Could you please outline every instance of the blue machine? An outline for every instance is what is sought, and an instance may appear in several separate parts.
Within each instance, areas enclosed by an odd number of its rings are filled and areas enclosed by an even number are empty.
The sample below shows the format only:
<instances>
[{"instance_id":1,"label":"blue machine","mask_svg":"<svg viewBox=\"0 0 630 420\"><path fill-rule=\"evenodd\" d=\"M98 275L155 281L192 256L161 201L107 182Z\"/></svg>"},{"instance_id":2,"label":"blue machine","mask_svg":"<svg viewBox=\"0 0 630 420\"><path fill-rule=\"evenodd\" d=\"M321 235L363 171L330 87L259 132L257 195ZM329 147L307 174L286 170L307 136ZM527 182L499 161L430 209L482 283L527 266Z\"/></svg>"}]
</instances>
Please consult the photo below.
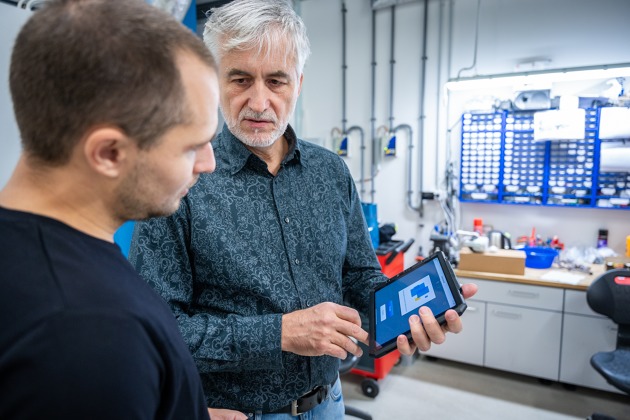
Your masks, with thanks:
<instances>
[{"instance_id":1,"label":"blue machine","mask_svg":"<svg viewBox=\"0 0 630 420\"><path fill-rule=\"evenodd\" d=\"M380 242L379 237L379 230L377 214L377 205L374 203L361 203L363 212L368 228L374 249L378 248Z\"/></svg>"}]
</instances>

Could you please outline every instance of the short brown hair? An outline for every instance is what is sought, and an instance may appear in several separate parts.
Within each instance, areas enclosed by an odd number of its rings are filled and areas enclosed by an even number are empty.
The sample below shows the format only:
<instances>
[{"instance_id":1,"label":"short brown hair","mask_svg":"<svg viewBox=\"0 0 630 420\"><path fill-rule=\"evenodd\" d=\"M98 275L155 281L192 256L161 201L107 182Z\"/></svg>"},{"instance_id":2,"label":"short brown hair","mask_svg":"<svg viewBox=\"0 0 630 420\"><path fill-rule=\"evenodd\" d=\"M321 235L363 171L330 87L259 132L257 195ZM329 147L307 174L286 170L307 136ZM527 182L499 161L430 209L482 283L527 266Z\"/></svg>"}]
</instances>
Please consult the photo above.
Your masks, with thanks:
<instances>
[{"instance_id":1,"label":"short brown hair","mask_svg":"<svg viewBox=\"0 0 630 420\"><path fill-rule=\"evenodd\" d=\"M216 65L210 53L199 38L169 15L141 0L52 0L32 16L19 33L12 53L10 69L10 87L16 119L20 130L23 149L28 156L50 165L60 165L67 162L75 146L91 127L114 124L135 140L141 148L149 148L168 128L187 122L187 114L185 93L176 62L176 54L181 51L190 51L216 70Z\"/></svg>"}]
</instances>

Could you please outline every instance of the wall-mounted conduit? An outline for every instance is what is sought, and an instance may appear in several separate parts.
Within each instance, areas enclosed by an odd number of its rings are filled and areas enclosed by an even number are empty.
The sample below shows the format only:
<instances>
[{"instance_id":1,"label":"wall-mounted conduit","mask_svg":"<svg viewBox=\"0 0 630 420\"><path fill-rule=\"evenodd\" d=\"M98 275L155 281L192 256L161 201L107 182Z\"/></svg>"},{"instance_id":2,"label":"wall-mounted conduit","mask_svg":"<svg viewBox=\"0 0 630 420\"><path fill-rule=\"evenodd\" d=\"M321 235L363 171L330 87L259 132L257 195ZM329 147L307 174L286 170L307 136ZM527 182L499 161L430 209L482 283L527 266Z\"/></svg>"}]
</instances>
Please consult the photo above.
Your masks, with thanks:
<instances>
[{"instance_id":1,"label":"wall-mounted conduit","mask_svg":"<svg viewBox=\"0 0 630 420\"><path fill-rule=\"evenodd\" d=\"M424 128L425 112L424 108L425 98L426 74L427 48L428 20L428 0L424 0L423 33L421 59L421 71L420 80L419 103L418 134L418 192L419 198L418 211L421 217L423 217L423 162Z\"/></svg>"}]
</instances>

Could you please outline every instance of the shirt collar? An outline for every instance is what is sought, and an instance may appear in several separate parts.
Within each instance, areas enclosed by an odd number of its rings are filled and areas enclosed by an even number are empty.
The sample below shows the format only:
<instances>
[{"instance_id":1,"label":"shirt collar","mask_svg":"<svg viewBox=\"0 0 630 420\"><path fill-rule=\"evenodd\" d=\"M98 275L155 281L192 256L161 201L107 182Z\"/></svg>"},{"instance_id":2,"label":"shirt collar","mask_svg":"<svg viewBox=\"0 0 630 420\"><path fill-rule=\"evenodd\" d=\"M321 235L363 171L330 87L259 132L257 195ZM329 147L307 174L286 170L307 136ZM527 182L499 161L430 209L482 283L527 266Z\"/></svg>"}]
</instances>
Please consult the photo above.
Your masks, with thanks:
<instances>
[{"instance_id":1,"label":"shirt collar","mask_svg":"<svg viewBox=\"0 0 630 420\"><path fill-rule=\"evenodd\" d=\"M224 147L227 153L227 167L231 174L233 175L240 171L251 159L260 161L260 159L247 149L239 139L231 132L226 124L224 124L221 135L219 146ZM300 146L299 142L295 133L291 126L287 125L284 136L288 143L289 147L288 151L282 162L283 165L294 164L300 164L306 166L304 159L304 150Z\"/></svg>"}]
</instances>

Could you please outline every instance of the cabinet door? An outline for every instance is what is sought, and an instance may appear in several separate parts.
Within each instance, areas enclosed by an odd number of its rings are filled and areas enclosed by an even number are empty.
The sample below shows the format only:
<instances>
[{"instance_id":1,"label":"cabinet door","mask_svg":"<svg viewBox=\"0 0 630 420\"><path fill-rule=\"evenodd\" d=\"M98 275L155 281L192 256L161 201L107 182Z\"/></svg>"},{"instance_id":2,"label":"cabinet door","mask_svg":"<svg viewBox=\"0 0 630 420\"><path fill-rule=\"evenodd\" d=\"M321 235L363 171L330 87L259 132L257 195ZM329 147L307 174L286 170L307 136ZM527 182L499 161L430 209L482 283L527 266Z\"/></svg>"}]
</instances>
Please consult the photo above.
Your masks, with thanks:
<instances>
[{"instance_id":1,"label":"cabinet door","mask_svg":"<svg viewBox=\"0 0 630 420\"><path fill-rule=\"evenodd\" d=\"M600 374L591 367L590 360L592 355L601 351L611 351L615 349L617 333L617 325L610 320L605 318L569 314L565 314L563 327L561 360L560 381L568 383L610 391L620 392L614 387L608 384Z\"/></svg>"},{"instance_id":2,"label":"cabinet door","mask_svg":"<svg viewBox=\"0 0 630 420\"><path fill-rule=\"evenodd\" d=\"M559 366L562 314L558 312L487 303L487 314L485 352L485 366L557 381L559 376Z\"/></svg>"},{"instance_id":3,"label":"cabinet door","mask_svg":"<svg viewBox=\"0 0 630 420\"><path fill-rule=\"evenodd\" d=\"M458 334L448 334L445 342L440 345L432 345L431 349L423 354L437 357L477 365L482 366L483 362L485 319L485 315L486 303L472 300L467 300L468 307L462 316L463 330Z\"/></svg>"},{"instance_id":4,"label":"cabinet door","mask_svg":"<svg viewBox=\"0 0 630 420\"><path fill-rule=\"evenodd\" d=\"M503 281L472 281L480 287L474 298L483 301L507 305L513 305L560 312L563 310L563 290L559 288L514 283Z\"/></svg>"}]
</instances>

